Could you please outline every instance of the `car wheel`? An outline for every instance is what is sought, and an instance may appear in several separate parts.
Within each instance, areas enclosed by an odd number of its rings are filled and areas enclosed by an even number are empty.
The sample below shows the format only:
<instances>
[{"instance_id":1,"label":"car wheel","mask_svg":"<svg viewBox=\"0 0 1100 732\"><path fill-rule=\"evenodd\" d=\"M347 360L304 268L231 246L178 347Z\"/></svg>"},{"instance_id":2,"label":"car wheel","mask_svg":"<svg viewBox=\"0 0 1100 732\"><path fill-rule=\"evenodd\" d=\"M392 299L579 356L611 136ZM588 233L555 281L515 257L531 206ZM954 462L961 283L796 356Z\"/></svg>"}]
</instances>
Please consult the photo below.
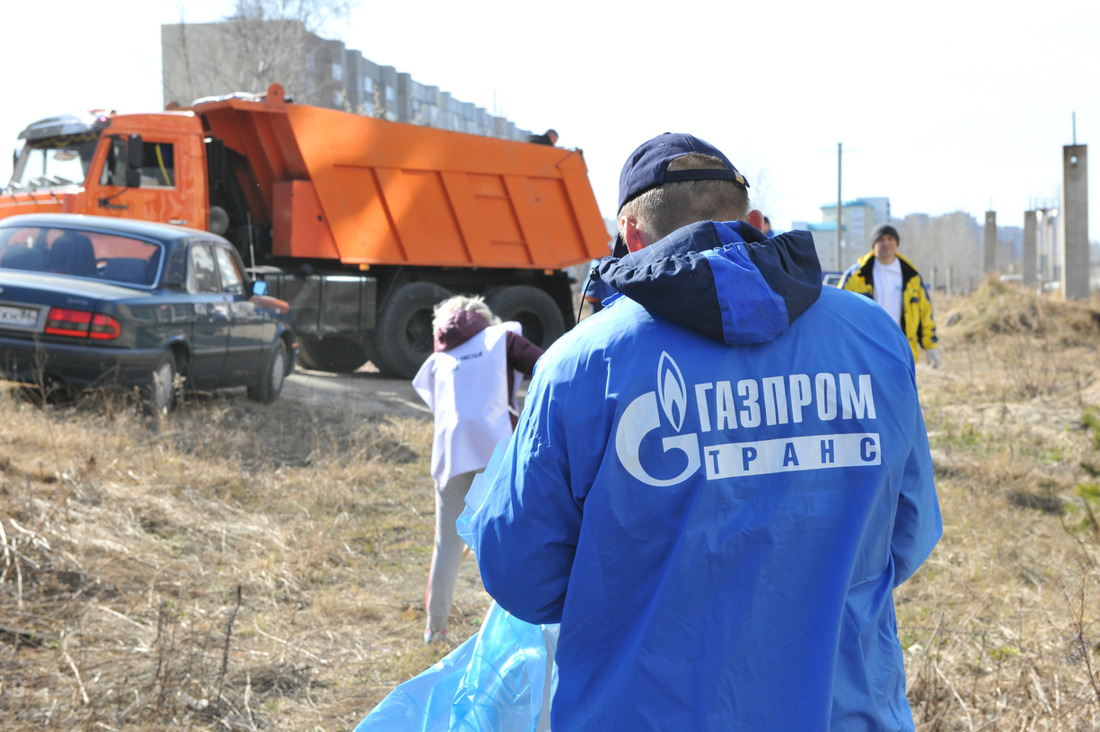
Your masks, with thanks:
<instances>
[{"instance_id":1,"label":"car wheel","mask_svg":"<svg viewBox=\"0 0 1100 732\"><path fill-rule=\"evenodd\" d=\"M376 364L383 373L411 380L423 363L433 353L433 334L432 323L434 306L451 295L448 290L434 283L415 282L402 285L388 298L378 319L375 344L378 360Z\"/></svg>"},{"instance_id":2,"label":"car wheel","mask_svg":"<svg viewBox=\"0 0 1100 732\"><path fill-rule=\"evenodd\" d=\"M247 394L250 399L266 404L273 402L281 392L286 374L287 350L284 342L280 339L276 343L269 357L260 382L247 388Z\"/></svg>"},{"instance_id":3,"label":"car wheel","mask_svg":"<svg viewBox=\"0 0 1100 732\"><path fill-rule=\"evenodd\" d=\"M504 287L487 298L486 303L492 312L503 321L516 321L522 325L522 336L544 350L565 332L563 315L552 297L543 290L527 285Z\"/></svg>"},{"instance_id":4,"label":"car wheel","mask_svg":"<svg viewBox=\"0 0 1100 732\"><path fill-rule=\"evenodd\" d=\"M159 414L169 411L175 402L176 380L178 369L176 360L171 351L165 351L161 356L151 375L150 381L144 389L143 396L146 407L150 410Z\"/></svg>"}]
</instances>

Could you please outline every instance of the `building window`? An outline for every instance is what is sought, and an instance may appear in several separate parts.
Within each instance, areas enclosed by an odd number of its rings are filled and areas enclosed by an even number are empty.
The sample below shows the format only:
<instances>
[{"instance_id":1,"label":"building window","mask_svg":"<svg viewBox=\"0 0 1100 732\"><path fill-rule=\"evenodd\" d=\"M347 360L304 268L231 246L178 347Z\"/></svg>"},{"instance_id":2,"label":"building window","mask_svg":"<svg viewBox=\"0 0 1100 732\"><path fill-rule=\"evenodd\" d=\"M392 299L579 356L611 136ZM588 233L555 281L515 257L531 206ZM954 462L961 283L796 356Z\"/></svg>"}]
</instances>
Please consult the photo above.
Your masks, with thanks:
<instances>
[{"instance_id":1,"label":"building window","mask_svg":"<svg viewBox=\"0 0 1100 732\"><path fill-rule=\"evenodd\" d=\"M332 63L332 76L333 80L338 81L343 81L343 65L336 63Z\"/></svg>"},{"instance_id":2,"label":"building window","mask_svg":"<svg viewBox=\"0 0 1100 732\"><path fill-rule=\"evenodd\" d=\"M363 77L363 91L367 94L373 94L374 90L374 82L372 78L368 77Z\"/></svg>"}]
</instances>

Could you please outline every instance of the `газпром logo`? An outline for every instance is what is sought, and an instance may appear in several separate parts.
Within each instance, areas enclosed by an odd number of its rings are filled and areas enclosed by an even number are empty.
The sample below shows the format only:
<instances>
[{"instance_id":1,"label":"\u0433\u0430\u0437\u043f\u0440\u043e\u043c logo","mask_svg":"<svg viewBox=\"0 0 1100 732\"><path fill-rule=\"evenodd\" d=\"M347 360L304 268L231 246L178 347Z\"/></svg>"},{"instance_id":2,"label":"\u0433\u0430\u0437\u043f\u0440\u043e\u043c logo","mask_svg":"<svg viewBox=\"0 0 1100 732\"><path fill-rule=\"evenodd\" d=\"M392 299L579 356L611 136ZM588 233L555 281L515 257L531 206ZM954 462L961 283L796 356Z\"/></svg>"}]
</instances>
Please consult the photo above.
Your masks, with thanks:
<instances>
[{"instance_id":1,"label":"\u0433\u0430\u0437\u043f\u0440\u043e\u043c logo","mask_svg":"<svg viewBox=\"0 0 1100 732\"><path fill-rule=\"evenodd\" d=\"M846 373L791 374L758 378L695 383L691 392L675 359L662 351L656 370L656 391L643 393L629 404L620 417L615 434L615 451L626 472L641 482L658 488L681 484L702 467L708 480L794 471L878 465L882 458L879 432L839 432L842 421L857 421L863 427L876 419L871 375ZM760 426L793 425L791 433L804 433L815 420L821 423L817 430L833 429L819 434L799 434L773 439L703 444L702 434L715 441L738 434L744 441ZM643 465L642 441L654 430L661 430L661 453L646 452ZM690 412L692 390L699 427L698 433L681 433ZM651 472L686 462L679 474L664 479Z\"/></svg>"}]
</instances>

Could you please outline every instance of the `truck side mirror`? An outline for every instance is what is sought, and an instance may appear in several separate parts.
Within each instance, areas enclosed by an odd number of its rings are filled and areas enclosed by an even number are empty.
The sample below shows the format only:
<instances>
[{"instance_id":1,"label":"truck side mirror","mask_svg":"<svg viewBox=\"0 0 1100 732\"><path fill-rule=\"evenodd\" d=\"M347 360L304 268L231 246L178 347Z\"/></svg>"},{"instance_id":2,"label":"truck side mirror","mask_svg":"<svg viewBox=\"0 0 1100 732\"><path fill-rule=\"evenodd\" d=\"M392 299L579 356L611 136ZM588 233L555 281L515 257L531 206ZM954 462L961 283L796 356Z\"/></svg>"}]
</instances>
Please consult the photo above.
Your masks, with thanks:
<instances>
[{"instance_id":1,"label":"truck side mirror","mask_svg":"<svg viewBox=\"0 0 1100 732\"><path fill-rule=\"evenodd\" d=\"M143 145L142 136L138 134L131 134L128 139L127 152L127 160L126 187L141 187L141 171L143 164Z\"/></svg>"},{"instance_id":2,"label":"truck side mirror","mask_svg":"<svg viewBox=\"0 0 1100 732\"><path fill-rule=\"evenodd\" d=\"M266 296L268 293L268 286L266 282L261 280L257 280L252 283L252 296Z\"/></svg>"}]
</instances>

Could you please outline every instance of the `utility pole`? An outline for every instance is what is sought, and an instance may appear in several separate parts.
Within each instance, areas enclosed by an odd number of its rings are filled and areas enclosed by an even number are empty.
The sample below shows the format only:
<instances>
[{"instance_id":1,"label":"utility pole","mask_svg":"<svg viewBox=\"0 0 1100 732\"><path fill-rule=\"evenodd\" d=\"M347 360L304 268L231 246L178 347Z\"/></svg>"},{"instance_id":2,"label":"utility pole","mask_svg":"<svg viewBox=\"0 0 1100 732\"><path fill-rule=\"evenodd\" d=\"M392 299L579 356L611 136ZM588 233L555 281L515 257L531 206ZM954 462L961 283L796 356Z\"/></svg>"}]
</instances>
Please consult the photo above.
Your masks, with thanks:
<instances>
[{"instance_id":1,"label":"utility pole","mask_svg":"<svg viewBox=\"0 0 1100 732\"><path fill-rule=\"evenodd\" d=\"M841 263L842 216L842 195L841 191L842 169L842 143L838 143L837 151L838 157L837 196L836 237L836 246L835 258L836 270L841 271L844 269Z\"/></svg>"}]
</instances>

